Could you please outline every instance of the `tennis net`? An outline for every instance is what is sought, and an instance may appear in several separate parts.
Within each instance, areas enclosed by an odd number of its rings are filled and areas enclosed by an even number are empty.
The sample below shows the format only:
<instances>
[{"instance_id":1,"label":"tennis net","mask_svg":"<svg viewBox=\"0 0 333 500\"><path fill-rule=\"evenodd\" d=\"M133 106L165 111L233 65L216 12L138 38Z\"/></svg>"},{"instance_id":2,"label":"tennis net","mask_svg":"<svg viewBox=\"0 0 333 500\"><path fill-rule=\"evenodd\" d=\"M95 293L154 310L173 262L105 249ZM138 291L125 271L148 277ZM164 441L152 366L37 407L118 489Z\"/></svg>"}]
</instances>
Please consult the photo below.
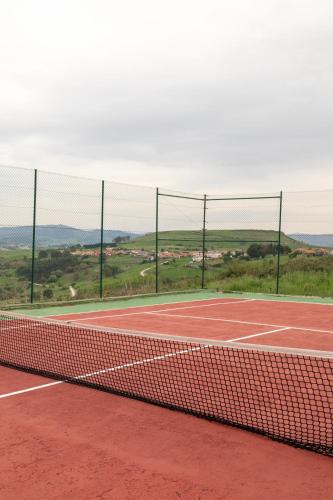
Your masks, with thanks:
<instances>
[{"instance_id":1,"label":"tennis net","mask_svg":"<svg viewBox=\"0 0 333 500\"><path fill-rule=\"evenodd\" d=\"M257 432L287 443L312 450L333 457L333 353L285 349L272 347L195 339L80 325L73 323L32 318L7 312L0 312L0 364L20 369L73 383L77 383L131 397Z\"/></svg>"}]
</instances>

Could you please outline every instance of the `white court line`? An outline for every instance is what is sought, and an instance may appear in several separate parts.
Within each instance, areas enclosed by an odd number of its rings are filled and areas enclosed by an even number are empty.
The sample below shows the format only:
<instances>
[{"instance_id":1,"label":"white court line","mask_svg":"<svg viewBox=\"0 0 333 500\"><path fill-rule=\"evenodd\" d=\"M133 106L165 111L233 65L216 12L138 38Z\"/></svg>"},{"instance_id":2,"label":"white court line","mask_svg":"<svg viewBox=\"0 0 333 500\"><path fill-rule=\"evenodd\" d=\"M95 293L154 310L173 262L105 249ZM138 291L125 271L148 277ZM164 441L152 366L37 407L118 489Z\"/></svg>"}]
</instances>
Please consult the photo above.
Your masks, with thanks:
<instances>
[{"instance_id":1,"label":"white court line","mask_svg":"<svg viewBox=\"0 0 333 500\"><path fill-rule=\"evenodd\" d=\"M9 397L28 392L46 388L64 383L64 381L56 381L54 382L33 387L25 389L1 395L0 394L0 399Z\"/></svg>"},{"instance_id":2,"label":"white court line","mask_svg":"<svg viewBox=\"0 0 333 500\"><path fill-rule=\"evenodd\" d=\"M120 365L85 374L78 376L72 378L75 380L80 380L92 377L100 374L104 374L109 372L113 372L117 371L134 366L146 364L161 360L196 351L210 347L209 345L201 345L193 348L177 351L176 352L158 356ZM0 399L1 399L21 394L62 384L68 382L65 380L60 380L62 381L57 381L46 384L33 387L1 395L0 394Z\"/></svg>"},{"instance_id":3,"label":"white court line","mask_svg":"<svg viewBox=\"0 0 333 500\"><path fill-rule=\"evenodd\" d=\"M322 333L333 334L333 331L327 330L315 329L303 327L299 327L287 325L280 325L267 323L253 322L246 321L218 318L195 316L188 315L170 314L163 314L163 312L156 312L152 311L146 314L154 315L158 315L172 317L188 318L192 319L203 320L216 321L232 323L240 324L244 324L258 326L264 326L289 329L309 331L313 332Z\"/></svg>"},{"instance_id":4,"label":"white court line","mask_svg":"<svg viewBox=\"0 0 333 500\"><path fill-rule=\"evenodd\" d=\"M160 311L170 311L188 309L194 309L204 307L214 307L222 305L236 304L241 303L245 303L255 301L255 299L243 299L239 300L234 300L230 302L225 302L209 304L203 304L192 306L186 306L171 308L161 309ZM150 311L153 312L155 311Z\"/></svg>"},{"instance_id":5,"label":"white court line","mask_svg":"<svg viewBox=\"0 0 333 500\"><path fill-rule=\"evenodd\" d=\"M211 298L200 299L196 299L185 301L180 301L165 303L164 305L182 304L186 304L186 303L190 304L194 302L219 301L226 300L228 299L236 301L241 301L256 300L258 299L252 298L253 299L247 298L236 297L233 299L230 297L222 298L224 297L213 297ZM83 311L70 313L53 315L47 316L49 318L58 318L62 316L69 315L80 315L90 313L95 313L103 311L103 309L98 309L94 310L85 312ZM130 309L145 308L149 307L160 306L164 304L154 303L156 304L146 304L126 307L125 310ZM112 309L104 309L106 311L120 311L125 309L119 308ZM44 318L46 316L42 315L43 316L36 316ZM221 304L224 302L220 302Z\"/></svg>"},{"instance_id":6,"label":"white court line","mask_svg":"<svg viewBox=\"0 0 333 500\"><path fill-rule=\"evenodd\" d=\"M290 327L285 327L277 329L254 334L245 336L233 339L226 340L225 342L234 342L246 339L260 336L278 332L285 331L290 329Z\"/></svg>"},{"instance_id":7,"label":"white court line","mask_svg":"<svg viewBox=\"0 0 333 500\"><path fill-rule=\"evenodd\" d=\"M315 302L303 300L289 300L284 297L288 297L287 296L283 296L283 297L280 301L278 298L274 298L268 299L270 298L257 297L253 299L257 301L258 302L275 302L285 304L304 304L318 306L316 305L325 306L329 306L333 307L333 302ZM235 297L235 299L236 299L241 297Z\"/></svg>"},{"instance_id":8,"label":"white court line","mask_svg":"<svg viewBox=\"0 0 333 500\"><path fill-rule=\"evenodd\" d=\"M225 302L210 304L205 304L193 306L185 306L172 308L158 309L151 311L142 311L129 313L115 314L109 314L101 316L79 318L72 321L76 323L83 322L87 320L103 319L117 317L125 317L133 315L151 314L155 312L174 311L188 309L192 309L205 307L209 307L239 303L250 302L255 301L255 299L246 299L230 302ZM61 320L71 322L71 319L65 319Z\"/></svg>"}]
</instances>

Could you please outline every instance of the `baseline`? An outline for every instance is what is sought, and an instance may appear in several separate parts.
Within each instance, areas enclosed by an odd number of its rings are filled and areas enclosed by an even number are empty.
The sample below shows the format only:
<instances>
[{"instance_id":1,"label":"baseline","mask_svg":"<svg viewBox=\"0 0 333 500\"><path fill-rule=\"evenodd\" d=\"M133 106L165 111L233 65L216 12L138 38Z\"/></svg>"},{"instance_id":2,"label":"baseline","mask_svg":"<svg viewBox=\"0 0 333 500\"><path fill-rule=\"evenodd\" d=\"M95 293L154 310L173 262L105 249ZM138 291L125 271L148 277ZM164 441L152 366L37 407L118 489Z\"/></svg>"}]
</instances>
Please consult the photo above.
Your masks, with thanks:
<instances>
[{"instance_id":1,"label":"baseline","mask_svg":"<svg viewBox=\"0 0 333 500\"><path fill-rule=\"evenodd\" d=\"M124 312L120 314L110 314L94 316L85 316L81 318L75 319L75 323L79 323L83 321L90 320L102 319L118 317L123 317L136 315L151 314L161 312L168 312L181 310L188 309L193 309L207 307L214 307L224 305L236 304L241 303L241 304L255 301L255 299L246 299L242 300L237 300L230 302L222 302L211 304L202 304L194 306L185 306L170 308L157 309L155 310L139 311L128 313ZM71 322L71 318L66 321ZM66 320L66 314L63 318ZM56 317L61 320L62 317ZM152 306L147 306L149 309ZM106 312L113 312L111 310ZM49 318L52 319L51 315Z\"/></svg>"},{"instance_id":2,"label":"baseline","mask_svg":"<svg viewBox=\"0 0 333 500\"><path fill-rule=\"evenodd\" d=\"M62 314L42 316L36 316L39 317L45 317L50 318L59 319L63 318L67 316L83 316L88 315L92 313L101 313L117 311L125 311L129 309L140 309L157 307L174 305L189 304L197 303L205 305L206 302L219 301L222 305L226 300L234 302L234 301L239 302L243 301L258 300L254 298L248 298L234 297L236 298L226 297L223 298L219 297L213 297L211 298L200 299L196 299L185 301L167 302L164 304L159 303L151 304L146 304L131 306L125 308L105 309L98 309L85 312L86 311L75 312Z\"/></svg>"}]
</instances>

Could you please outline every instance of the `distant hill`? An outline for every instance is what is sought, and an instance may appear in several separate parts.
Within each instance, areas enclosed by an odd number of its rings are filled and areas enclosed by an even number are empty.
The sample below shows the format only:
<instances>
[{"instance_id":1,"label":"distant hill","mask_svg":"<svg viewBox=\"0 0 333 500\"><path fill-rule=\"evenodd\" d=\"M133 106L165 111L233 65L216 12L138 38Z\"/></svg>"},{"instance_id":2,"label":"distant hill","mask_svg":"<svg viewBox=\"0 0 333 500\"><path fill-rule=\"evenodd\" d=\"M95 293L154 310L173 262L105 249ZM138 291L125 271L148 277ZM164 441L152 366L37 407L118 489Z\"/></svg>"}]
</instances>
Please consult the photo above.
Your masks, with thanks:
<instances>
[{"instance_id":1,"label":"distant hill","mask_svg":"<svg viewBox=\"0 0 333 500\"><path fill-rule=\"evenodd\" d=\"M211 249L226 249L247 248L253 242L260 242L266 240L278 242L278 232L267 230L207 230L206 235L206 248ZM177 247L191 249L202 249L202 231L180 231L164 231L159 233L159 248L172 248ZM128 248L140 248L151 249L155 248L155 233L149 233L144 235L136 237L128 243L121 245ZM289 246L292 250L300 246L300 242L293 239L282 233L281 244Z\"/></svg>"},{"instance_id":2,"label":"distant hill","mask_svg":"<svg viewBox=\"0 0 333 500\"><path fill-rule=\"evenodd\" d=\"M317 235L301 233L297 233L293 234L288 235L294 239L305 243L310 245L322 247L333 247L333 234L321 234Z\"/></svg>"},{"instance_id":3,"label":"distant hill","mask_svg":"<svg viewBox=\"0 0 333 500\"><path fill-rule=\"evenodd\" d=\"M39 247L54 247L90 244L97 244L100 240L100 229L85 230L63 225L40 225L36 227L36 242ZM0 247L19 247L26 246L31 247L32 243L32 226L16 226L14 227L0 227ZM118 230L104 230L104 242L112 242L115 237L122 236L128 236L131 238L137 237L137 234Z\"/></svg>"}]
</instances>

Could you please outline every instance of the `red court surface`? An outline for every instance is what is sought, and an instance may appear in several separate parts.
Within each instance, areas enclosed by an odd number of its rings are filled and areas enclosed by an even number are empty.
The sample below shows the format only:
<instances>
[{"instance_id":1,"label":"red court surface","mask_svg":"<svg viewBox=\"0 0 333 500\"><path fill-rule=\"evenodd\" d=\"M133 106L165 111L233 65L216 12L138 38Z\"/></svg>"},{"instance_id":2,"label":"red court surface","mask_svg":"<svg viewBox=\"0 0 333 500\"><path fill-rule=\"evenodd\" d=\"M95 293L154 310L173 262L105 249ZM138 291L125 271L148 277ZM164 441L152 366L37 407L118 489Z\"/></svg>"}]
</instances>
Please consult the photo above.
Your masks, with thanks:
<instances>
[{"instance_id":1,"label":"red court surface","mask_svg":"<svg viewBox=\"0 0 333 500\"><path fill-rule=\"evenodd\" d=\"M247 343L323 351L333 351L333 306L326 304L317 304L290 302L279 302L249 299L235 299L225 298L193 302L128 308L124 310L114 310L61 315L52 318L69 321L81 324L133 330L141 332L151 332L196 338L232 341Z\"/></svg>"},{"instance_id":2,"label":"red court surface","mask_svg":"<svg viewBox=\"0 0 333 500\"><path fill-rule=\"evenodd\" d=\"M42 498L101 499L240 499L328 499L333 492L333 466L332 458L276 442L265 437L225 425L120 396L73 385L0 366L0 431L1 443L0 466L0 499L38 499ZM320 351L333 351L333 305L218 298L209 300L56 316L72 323L188 337L301 349ZM129 382L128 373L133 373L141 390L154 391L155 375L163 376L162 381L172 373L177 382L177 369L186 365L187 353L194 351L191 363L198 357L201 362L188 372L195 375L199 384L217 376L213 366L205 363L214 360L214 347L211 355L201 346L168 354L170 345L157 344L157 357L150 357L148 338L131 343L141 362L128 363L126 357L115 362L117 372L116 381L123 386ZM92 332L78 331L82 336L75 353L70 328L53 350L42 356L41 362L51 363L53 356L68 369L59 351L64 350L68 359L86 357ZM91 366L93 373L84 376L101 378L112 379L115 369L102 370L99 364L103 358L103 341L116 342L106 333ZM275 374L268 368L267 374L262 373L253 387L259 398L264 397L269 377ZM256 420L264 410L257 405L254 409L237 407ZM39 342L52 335L52 327L35 338L35 349L39 349ZM25 340L20 354L23 358L31 348ZM180 391L186 399L186 386L180 377ZM27 338L30 326L18 334L20 339ZM230 394L230 402L236 406L240 401ZM148 364L149 370L140 371L143 363ZM12 329L13 339L18 331L15 325ZM191 398L195 393L192 387L188 387ZM251 375L253 364L250 357L249 371ZM277 393L277 404L281 396Z\"/></svg>"},{"instance_id":3,"label":"red court surface","mask_svg":"<svg viewBox=\"0 0 333 500\"><path fill-rule=\"evenodd\" d=\"M248 432L130 399L78 386L59 384L35 391L21 393L0 399L0 427L1 443L0 466L0 499L12 500L22 498L29 500L39 500L43 498L83 500L94 499L182 499L271 500L275 498L311 500L326 500L331 497L333 486L332 459L307 451L293 448ZM45 378L0 367L0 393L19 390L54 382Z\"/></svg>"}]
</instances>

